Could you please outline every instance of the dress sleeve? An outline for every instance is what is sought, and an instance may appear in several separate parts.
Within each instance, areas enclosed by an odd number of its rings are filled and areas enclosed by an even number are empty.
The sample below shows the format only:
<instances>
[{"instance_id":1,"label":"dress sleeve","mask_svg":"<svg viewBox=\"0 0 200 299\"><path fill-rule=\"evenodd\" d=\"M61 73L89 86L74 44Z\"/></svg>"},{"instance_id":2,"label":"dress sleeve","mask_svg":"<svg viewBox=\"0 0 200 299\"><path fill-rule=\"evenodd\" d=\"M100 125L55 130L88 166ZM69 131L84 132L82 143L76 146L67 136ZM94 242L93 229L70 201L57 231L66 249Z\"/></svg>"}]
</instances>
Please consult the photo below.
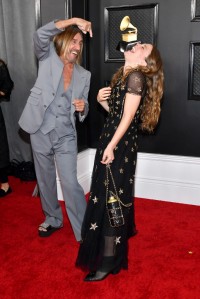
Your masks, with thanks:
<instances>
[{"instance_id":1,"label":"dress sleeve","mask_svg":"<svg viewBox=\"0 0 200 299\"><path fill-rule=\"evenodd\" d=\"M129 75L127 85L127 93L130 93L136 95L142 95L144 92L146 86L145 82L146 83L145 77L143 73L139 71L135 71Z\"/></svg>"}]
</instances>

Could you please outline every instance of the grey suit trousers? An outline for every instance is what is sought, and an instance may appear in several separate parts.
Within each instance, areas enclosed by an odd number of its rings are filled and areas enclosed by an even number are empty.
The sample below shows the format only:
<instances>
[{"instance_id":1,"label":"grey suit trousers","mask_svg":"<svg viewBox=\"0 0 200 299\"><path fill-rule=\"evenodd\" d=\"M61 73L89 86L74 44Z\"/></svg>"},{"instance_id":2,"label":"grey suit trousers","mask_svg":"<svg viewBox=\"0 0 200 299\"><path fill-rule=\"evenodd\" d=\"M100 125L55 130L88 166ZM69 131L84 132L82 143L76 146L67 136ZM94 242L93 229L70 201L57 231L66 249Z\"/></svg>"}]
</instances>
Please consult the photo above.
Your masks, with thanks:
<instances>
[{"instance_id":1,"label":"grey suit trousers","mask_svg":"<svg viewBox=\"0 0 200 299\"><path fill-rule=\"evenodd\" d=\"M30 135L37 180L39 188L42 207L44 213L46 217L45 222L55 227L61 227L63 224L63 217L61 208L58 201L57 194L56 169L60 179L62 191L68 216L77 241L81 240L81 228L86 206L86 202L84 192L77 179L77 156L76 137L71 135L59 138L57 134L54 130L45 135L40 130L33 134Z\"/></svg>"}]
</instances>

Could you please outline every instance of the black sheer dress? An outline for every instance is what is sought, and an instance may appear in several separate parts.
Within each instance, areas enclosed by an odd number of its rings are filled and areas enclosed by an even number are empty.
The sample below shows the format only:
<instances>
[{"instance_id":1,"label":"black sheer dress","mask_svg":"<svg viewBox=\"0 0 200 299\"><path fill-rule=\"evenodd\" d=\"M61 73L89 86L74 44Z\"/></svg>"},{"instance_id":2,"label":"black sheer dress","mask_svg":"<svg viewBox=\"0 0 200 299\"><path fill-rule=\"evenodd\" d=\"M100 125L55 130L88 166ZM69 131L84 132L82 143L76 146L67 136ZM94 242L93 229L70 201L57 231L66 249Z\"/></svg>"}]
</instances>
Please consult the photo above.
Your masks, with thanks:
<instances>
[{"instance_id":1,"label":"black sheer dress","mask_svg":"<svg viewBox=\"0 0 200 299\"><path fill-rule=\"evenodd\" d=\"M142 99L133 120L123 137L115 148L114 153L115 158L113 162L110 166L120 200L125 204L133 204L129 207L122 207L125 220L125 224L119 227L111 227L108 218L106 206L106 188L107 184L106 173L106 166L100 162L105 148L112 138L122 118L125 98L126 93L131 93L136 95L140 95L144 98L146 87L146 82L145 77L140 71L134 70L128 77L125 83L122 83L122 73L116 84L113 88L108 102L109 106L109 110L99 142L98 148L96 153L92 177L90 196L85 215L82 227L82 234L83 242L80 246L76 262L76 266L92 272L101 268L103 263L104 257L112 257L112 266L117 272L122 268L127 270L128 264L128 239L135 234L134 207L132 195L137 154L137 136L139 120L142 107ZM113 192L115 193L113 186L109 184L109 189L113 188ZM105 271L106 265L103 265Z\"/></svg>"}]
</instances>

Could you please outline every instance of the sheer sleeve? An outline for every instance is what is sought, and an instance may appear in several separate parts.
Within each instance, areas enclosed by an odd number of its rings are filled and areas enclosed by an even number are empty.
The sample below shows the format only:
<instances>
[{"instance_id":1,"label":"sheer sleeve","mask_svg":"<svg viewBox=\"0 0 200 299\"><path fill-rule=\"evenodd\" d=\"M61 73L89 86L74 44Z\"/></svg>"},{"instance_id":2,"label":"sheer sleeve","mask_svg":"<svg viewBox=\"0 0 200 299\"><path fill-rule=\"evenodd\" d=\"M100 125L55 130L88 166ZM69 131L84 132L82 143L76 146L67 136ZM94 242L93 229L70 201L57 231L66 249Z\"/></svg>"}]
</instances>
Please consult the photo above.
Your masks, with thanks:
<instances>
[{"instance_id":1,"label":"sheer sleeve","mask_svg":"<svg viewBox=\"0 0 200 299\"><path fill-rule=\"evenodd\" d=\"M127 85L127 93L129 93L137 95L143 95L144 91L145 91L146 83L145 77L143 73L139 71L135 71L129 75Z\"/></svg>"}]
</instances>

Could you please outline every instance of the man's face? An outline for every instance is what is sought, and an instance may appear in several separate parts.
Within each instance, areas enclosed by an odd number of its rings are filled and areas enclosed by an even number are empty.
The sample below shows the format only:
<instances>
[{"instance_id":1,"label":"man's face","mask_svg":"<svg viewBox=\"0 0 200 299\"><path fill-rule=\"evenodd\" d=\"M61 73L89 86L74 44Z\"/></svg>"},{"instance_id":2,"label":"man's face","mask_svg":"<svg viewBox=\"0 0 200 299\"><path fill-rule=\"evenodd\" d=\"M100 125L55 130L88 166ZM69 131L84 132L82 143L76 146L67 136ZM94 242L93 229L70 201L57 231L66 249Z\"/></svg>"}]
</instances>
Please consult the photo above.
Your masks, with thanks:
<instances>
[{"instance_id":1,"label":"man's face","mask_svg":"<svg viewBox=\"0 0 200 299\"><path fill-rule=\"evenodd\" d=\"M65 53L65 57L64 58L67 62L74 63L76 62L78 56L81 51L83 44L83 39L81 34L79 33L77 33L72 40L69 45L68 49Z\"/></svg>"}]
</instances>

